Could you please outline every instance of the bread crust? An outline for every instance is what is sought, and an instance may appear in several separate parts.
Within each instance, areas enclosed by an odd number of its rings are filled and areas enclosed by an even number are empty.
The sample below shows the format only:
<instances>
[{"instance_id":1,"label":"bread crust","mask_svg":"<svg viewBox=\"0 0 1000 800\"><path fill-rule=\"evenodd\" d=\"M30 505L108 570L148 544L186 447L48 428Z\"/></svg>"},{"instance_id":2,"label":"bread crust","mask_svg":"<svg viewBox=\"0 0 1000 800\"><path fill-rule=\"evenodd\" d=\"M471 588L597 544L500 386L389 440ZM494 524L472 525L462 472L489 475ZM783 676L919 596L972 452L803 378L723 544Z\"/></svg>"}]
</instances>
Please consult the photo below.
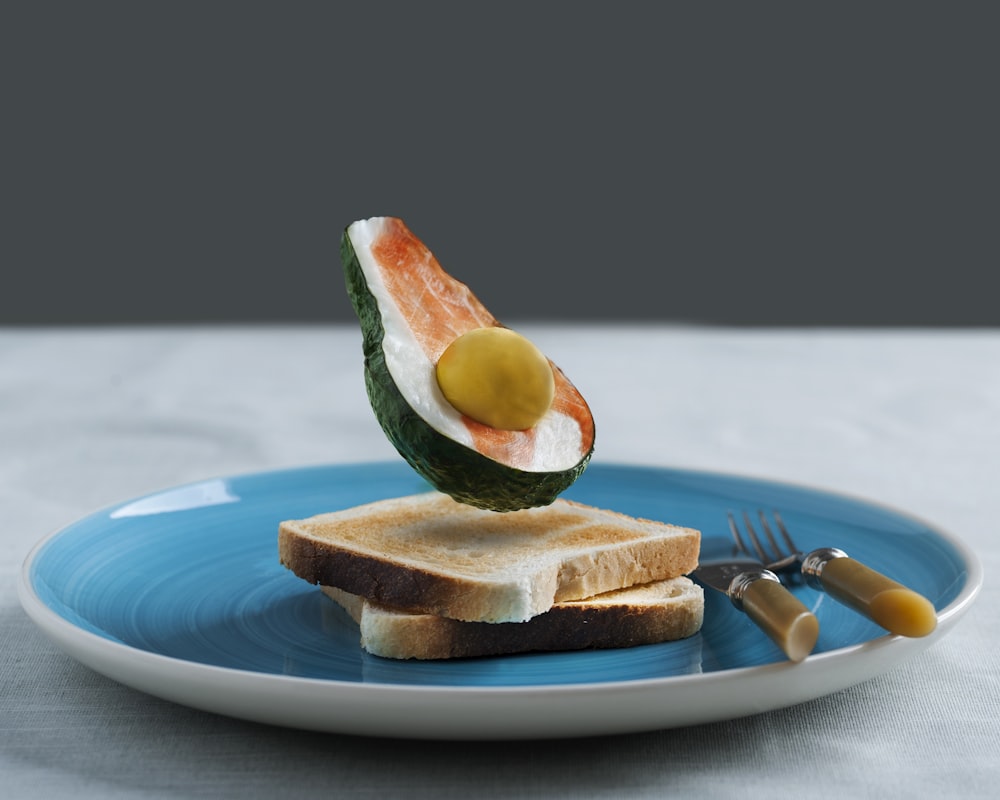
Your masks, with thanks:
<instances>
[{"instance_id":1,"label":"bread crust","mask_svg":"<svg viewBox=\"0 0 1000 800\"><path fill-rule=\"evenodd\" d=\"M477 657L537 651L561 651L631 647L682 639L698 633L703 621L704 605L702 588L684 577L656 583L657 596L622 590L614 593L616 600L600 598L559 603L547 612L522 623L502 623L464 622L439 616L389 609L332 587L323 587L323 592L347 611L359 626L362 647L371 654L386 658L426 660Z\"/></svg>"},{"instance_id":2,"label":"bread crust","mask_svg":"<svg viewBox=\"0 0 1000 800\"><path fill-rule=\"evenodd\" d=\"M467 621L522 622L550 609L557 602L580 599L621 588L684 575L696 568L700 541L700 532L560 500L547 507L503 514L470 508L436 493L393 499L302 520L288 520L279 525L279 556L282 564L310 583L336 587L381 605Z\"/></svg>"},{"instance_id":3,"label":"bread crust","mask_svg":"<svg viewBox=\"0 0 1000 800\"><path fill-rule=\"evenodd\" d=\"M388 606L406 608L430 614L449 615L461 619L476 613L472 610L489 604L493 596L500 594L494 587L412 565L403 565L351 550L331 542L321 541L304 536L282 522L279 539L280 562L297 575L312 584L332 586Z\"/></svg>"}]
</instances>

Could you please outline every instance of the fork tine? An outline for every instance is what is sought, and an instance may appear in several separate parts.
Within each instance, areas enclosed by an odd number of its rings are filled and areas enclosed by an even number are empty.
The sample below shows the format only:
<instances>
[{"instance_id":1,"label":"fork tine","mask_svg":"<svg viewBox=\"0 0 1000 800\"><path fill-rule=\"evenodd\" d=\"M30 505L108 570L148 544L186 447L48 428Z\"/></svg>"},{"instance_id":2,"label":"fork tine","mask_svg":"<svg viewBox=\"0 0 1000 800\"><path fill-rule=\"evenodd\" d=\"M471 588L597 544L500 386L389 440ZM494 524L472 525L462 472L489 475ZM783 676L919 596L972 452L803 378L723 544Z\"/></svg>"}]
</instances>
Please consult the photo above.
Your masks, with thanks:
<instances>
[{"instance_id":1,"label":"fork tine","mask_svg":"<svg viewBox=\"0 0 1000 800\"><path fill-rule=\"evenodd\" d=\"M769 563L769 568L782 575L785 580L792 584L800 584L805 580L800 568L801 564L801 555L780 514L777 510L772 510L771 515L786 547L784 553L782 550L764 512L759 510L760 520L770 542L776 553L776 558Z\"/></svg>"},{"instance_id":2,"label":"fork tine","mask_svg":"<svg viewBox=\"0 0 1000 800\"><path fill-rule=\"evenodd\" d=\"M776 509L772 513L781 534L788 548L790 553L798 553L798 548L787 529L780 514Z\"/></svg>"},{"instance_id":3,"label":"fork tine","mask_svg":"<svg viewBox=\"0 0 1000 800\"><path fill-rule=\"evenodd\" d=\"M778 561L786 557L776 539L771 527L763 510L758 510L758 514L761 525L774 554L775 556L768 561ZM784 538L788 540L787 533ZM792 552L795 552L793 547Z\"/></svg>"},{"instance_id":4,"label":"fork tine","mask_svg":"<svg viewBox=\"0 0 1000 800\"><path fill-rule=\"evenodd\" d=\"M749 555L750 551L746 545L740 532L732 512L727 512L727 516L730 530L736 544L738 550Z\"/></svg>"},{"instance_id":5,"label":"fork tine","mask_svg":"<svg viewBox=\"0 0 1000 800\"><path fill-rule=\"evenodd\" d=\"M747 512L743 511L744 524L749 538L757 555L761 562L766 563L776 560L768 556L763 547Z\"/></svg>"}]
</instances>

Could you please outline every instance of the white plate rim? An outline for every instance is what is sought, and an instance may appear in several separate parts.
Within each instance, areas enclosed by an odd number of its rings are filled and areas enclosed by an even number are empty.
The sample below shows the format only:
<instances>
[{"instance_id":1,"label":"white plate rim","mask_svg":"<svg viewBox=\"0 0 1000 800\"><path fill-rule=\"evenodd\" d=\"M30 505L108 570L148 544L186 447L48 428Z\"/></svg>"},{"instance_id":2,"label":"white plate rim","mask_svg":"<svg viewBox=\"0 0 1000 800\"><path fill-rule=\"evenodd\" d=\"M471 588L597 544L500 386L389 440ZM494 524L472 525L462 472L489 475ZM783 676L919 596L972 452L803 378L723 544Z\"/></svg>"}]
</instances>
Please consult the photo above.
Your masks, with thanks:
<instances>
[{"instance_id":1,"label":"white plate rim","mask_svg":"<svg viewBox=\"0 0 1000 800\"><path fill-rule=\"evenodd\" d=\"M909 513L871 500L793 482L772 481L874 506L918 522L955 549L968 576L957 596L938 613L938 627L932 635L915 640L887 634L859 644L808 656L801 664L781 663L733 668L698 674L601 682L487 686L370 683L272 674L199 663L142 650L80 628L47 606L35 591L30 578L34 561L48 544L69 526L60 527L40 540L27 555L18 576L17 595L27 615L63 651L92 670L139 691L186 706L254 722L323 732L397 738L452 740L498 740L568 738L649 731L731 719L786 707L827 695L869 679L930 647L948 633L977 599L984 577L978 557L961 539ZM761 481L758 477L702 470L702 474Z\"/></svg>"}]
</instances>

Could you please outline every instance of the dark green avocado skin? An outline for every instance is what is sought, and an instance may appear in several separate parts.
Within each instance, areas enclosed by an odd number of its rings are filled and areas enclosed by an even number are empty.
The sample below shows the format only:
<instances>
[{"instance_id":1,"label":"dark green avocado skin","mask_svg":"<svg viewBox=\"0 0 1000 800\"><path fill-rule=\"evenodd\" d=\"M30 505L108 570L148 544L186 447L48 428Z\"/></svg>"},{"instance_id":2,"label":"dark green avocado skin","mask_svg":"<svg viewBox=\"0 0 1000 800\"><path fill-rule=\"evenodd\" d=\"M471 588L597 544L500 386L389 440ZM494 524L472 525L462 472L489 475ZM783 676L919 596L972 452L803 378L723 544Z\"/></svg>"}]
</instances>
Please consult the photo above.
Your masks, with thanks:
<instances>
[{"instance_id":1,"label":"dark green avocado skin","mask_svg":"<svg viewBox=\"0 0 1000 800\"><path fill-rule=\"evenodd\" d=\"M341 243L341 254L348 293L362 328L365 383L371 406L386 436L412 468L437 489L463 503L488 510L504 512L550 504L583 473L591 458L592 449L571 469L555 472L528 472L499 463L447 437L434 429L410 407L389 373L382 346L384 331L377 301L369 290L349 236L345 231Z\"/></svg>"}]
</instances>

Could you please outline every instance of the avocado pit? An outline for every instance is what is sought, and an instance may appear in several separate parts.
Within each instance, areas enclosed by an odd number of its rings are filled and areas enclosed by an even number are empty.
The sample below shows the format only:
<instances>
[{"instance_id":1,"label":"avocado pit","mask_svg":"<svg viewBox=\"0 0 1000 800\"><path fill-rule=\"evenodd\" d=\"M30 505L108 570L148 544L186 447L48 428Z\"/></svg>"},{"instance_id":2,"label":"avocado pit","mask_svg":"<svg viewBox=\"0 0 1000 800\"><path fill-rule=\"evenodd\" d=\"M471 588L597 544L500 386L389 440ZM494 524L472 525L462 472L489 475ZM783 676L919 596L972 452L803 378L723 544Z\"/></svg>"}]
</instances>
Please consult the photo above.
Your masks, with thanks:
<instances>
[{"instance_id":1,"label":"avocado pit","mask_svg":"<svg viewBox=\"0 0 1000 800\"><path fill-rule=\"evenodd\" d=\"M504 327L490 327L471 330L456 338L438 360L435 370L437 382L447 401L460 412L482 424L502 430L526 430L534 427L550 409L555 395L555 381L550 362L535 345L519 333Z\"/></svg>"}]
</instances>

